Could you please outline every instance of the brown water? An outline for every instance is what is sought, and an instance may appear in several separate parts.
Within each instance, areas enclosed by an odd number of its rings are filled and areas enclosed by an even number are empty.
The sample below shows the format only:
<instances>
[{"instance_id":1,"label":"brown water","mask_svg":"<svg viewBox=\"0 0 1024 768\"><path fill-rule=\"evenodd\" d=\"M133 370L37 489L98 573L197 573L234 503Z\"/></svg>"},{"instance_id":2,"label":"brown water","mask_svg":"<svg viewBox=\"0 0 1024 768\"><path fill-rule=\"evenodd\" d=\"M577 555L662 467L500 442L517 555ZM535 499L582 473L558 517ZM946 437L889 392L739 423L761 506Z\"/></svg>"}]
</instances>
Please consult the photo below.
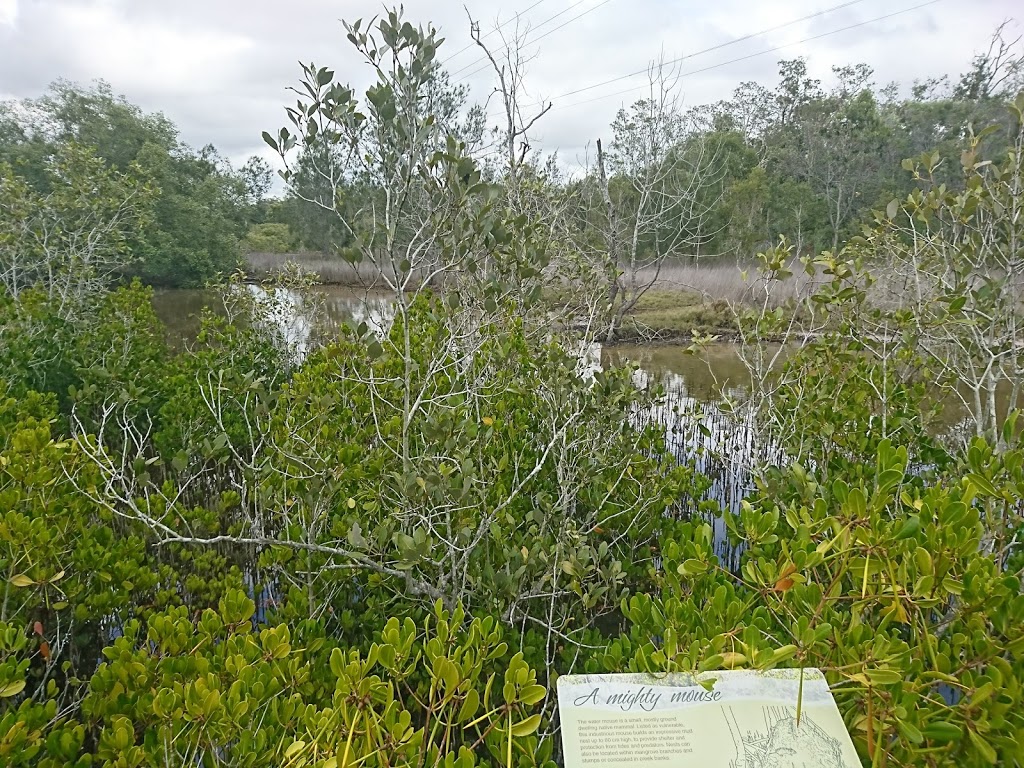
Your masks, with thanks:
<instances>
[{"instance_id":1,"label":"brown water","mask_svg":"<svg viewBox=\"0 0 1024 768\"><path fill-rule=\"evenodd\" d=\"M203 310L208 308L217 313L224 313L216 292L202 289L157 290L153 300L155 311L167 328L170 339L175 345L194 339L200 327L200 318ZM323 299L323 308L329 325L337 327L349 322L366 322L373 327L386 324L391 316L390 302L386 295L340 286L321 286L316 289ZM309 333L308 321L297 313L291 313L295 316L280 317L280 321L293 334ZM297 295L284 290L281 294L281 303L287 315L289 305L296 306ZM263 290L256 286L247 286L254 292Z\"/></svg>"},{"instance_id":2,"label":"brown water","mask_svg":"<svg viewBox=\"0 0 1024 768\"><path fill-rule=\"evenodd\" d=\"M638 365L656 380L675 390L684 388L688 396L702 402L719 401L722 392L733 392L743 388L747 373L734 344L717 344L712 346L700 357L688 354L683 346L667 344L649 345L624 344L602 349L598 352L602 366ZM157 314L168 329L170 338L175 345L194 339L199 329L201 314L205 307L217 312L219 304L216 293L208 290L158 290L153 303ZM368 293L364 290L339 286L321 286L316 289L324 297L324 308L329 326L337 327L350 322L364 322L378 326L387 323L391 315L387 295L380 293ZM293 323L300 333L304 324L299 317Z\"/></svg>"}]
</instances>

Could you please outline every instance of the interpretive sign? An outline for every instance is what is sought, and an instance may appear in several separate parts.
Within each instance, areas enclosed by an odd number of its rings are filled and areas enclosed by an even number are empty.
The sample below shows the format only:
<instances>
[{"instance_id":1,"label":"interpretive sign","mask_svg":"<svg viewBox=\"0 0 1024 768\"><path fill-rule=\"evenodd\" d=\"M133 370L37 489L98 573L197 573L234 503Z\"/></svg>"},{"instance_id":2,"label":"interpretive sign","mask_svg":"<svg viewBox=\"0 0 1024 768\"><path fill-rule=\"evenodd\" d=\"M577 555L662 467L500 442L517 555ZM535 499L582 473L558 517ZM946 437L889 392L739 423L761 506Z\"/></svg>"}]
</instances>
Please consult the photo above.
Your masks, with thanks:
<instances>
[{"instance_id":1,"label":"interpretive sign","mask_svg":"<svg viewBox=\"0 0 1024 768\"><path fill-rule=\"evenodd\" d=\"M818 669L804 669L802 676L799 670L750 671L740 670L705 673L695 676L680 674L660 676L637 674L561 676L557 683L565 768L591 768L619 766L673 768L860 768L861 763L824 677Z\"/></svg>"}]
</instances>

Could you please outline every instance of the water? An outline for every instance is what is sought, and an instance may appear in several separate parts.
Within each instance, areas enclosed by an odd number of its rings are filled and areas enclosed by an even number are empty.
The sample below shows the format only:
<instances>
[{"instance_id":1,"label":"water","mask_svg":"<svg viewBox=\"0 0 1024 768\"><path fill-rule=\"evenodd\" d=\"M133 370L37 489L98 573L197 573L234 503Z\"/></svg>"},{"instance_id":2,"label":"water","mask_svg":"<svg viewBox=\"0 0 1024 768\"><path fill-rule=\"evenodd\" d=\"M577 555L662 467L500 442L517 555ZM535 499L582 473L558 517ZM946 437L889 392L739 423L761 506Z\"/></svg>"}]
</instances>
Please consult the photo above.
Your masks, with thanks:
<instances>
[{"instance_id":1,"label":"water","mask_svg":"<svg viewBox=\"0 0 1024 768\"><path fill-rule=\"evenodd\" d=\"M316 289L314 296L320 306L328 328L336 328L348 322L365 323L373 330L383 330L393 316L392 304L386 294L338 286L321 286ZM171 342L176 346L192 341L199 330L202 311L207 308L223 316L225 312L217 292L201 289L157 290L153 302L155 311L167 328ZM276 289L272 294L255 285L248 285L244 287L257 300L274 304L271 313L284 337L291 343L306 344L313 328L299 309L306 299L296 292L285 289Z\"/></svg>"}]
</instances>

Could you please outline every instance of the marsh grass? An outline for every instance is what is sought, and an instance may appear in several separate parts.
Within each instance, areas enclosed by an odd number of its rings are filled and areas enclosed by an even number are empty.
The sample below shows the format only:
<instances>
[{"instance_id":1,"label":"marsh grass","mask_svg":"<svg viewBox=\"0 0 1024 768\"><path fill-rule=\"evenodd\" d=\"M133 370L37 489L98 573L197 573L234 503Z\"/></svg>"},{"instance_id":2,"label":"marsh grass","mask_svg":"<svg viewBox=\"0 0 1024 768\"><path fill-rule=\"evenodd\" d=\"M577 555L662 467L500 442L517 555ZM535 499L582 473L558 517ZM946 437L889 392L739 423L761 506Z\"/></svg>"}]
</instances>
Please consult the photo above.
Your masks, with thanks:
<instances>
[{"instance_id":1,"label":"marsh grass","mask_svg":"<svg viewBox=\"0 0 1024 768\"><path fill-rule=\"evenodd\" d=\"M756 276L753 264L740 265L733 261L717 261L719 262L690 263L674 262L666 263L658 273L652 290L665 291L673 290L693 293L707 301L724 301L738 304L751 303L756 295ZM792 268L794 276L778 287L779 291L773 292L772 303L776 307L798 297L807 288L808 278L798 263ZM643 284L656 275L651 271L640 272L640 280Z\"/></svg>"},{"instance_id":2,"label":"marsh grass","mask_svg":"<svg viewBox=\"0 0 1024 768\"><path fill-rule=\"evenodd\" d=\"M666 338L687 337L694 333L731 335L737 329L733 306L760 303L752 265L745 276L741 267L734 262L697 263L673 262L664 264L656 276L651 270L639 275L642 284L656 277L650 290L645 293L623 324L620 334L621 339ZM288 262L295 262L305 270L316 274L322 284L344 286L380 286L380 276L371 264L352 265L337 255L308 251L289 254L251 253L247 255L248 270L253 277L262 279L281 271ZM774 290L768 308L784 306L806 290L808 278L795 268L794 277ZM552 288L552 298L558 299Z\"/></svg>"},{"instance_id":3,"label":"marsh grass","mask_svg":"<svg viewBox=\"0 0 1024 768\"><path fill-rule=\"evenodd\" d=\"M255 252L246 254L246 265L249 272L255 278L264 279L282 271L285 265L290 262L296 263L306 271L318 275L320 283L330 285L353 286L363 286L367 279L371 280L375 277L371 270L362 265L358 267L346 261L339 256L316 251L302 251L294 253L284 254Z\"/></svg>"}]
</instances>

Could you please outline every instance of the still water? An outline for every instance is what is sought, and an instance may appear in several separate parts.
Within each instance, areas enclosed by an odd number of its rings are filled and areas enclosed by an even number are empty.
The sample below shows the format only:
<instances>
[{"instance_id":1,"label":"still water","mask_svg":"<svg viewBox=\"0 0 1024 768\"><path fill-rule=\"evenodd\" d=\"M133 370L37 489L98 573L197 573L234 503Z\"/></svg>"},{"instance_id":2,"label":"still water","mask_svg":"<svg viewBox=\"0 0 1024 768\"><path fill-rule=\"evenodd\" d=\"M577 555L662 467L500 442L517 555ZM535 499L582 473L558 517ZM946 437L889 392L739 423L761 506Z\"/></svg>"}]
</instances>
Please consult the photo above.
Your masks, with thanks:
<instances>
[{"instance_id":1,"label":"still water","mask_svg":"<svg viewBox=\"0 0 1024 768\"><path fill-rule=\"evenodd\" d=\"M742 387L746 371L734 345L718 344L711 348L706 360L687 354L682 346L660 345L619 345L606 349L597 346L592 352L595 365L638 365L651 377L674 391L685 390L686 396L702 402L718 401L721 391L733 391ZM339 327L347 323L365 323L372 328L385 328L393 315L390 299L384 294L337 286L321 286L316 289L321 296L328 326ZM218 313L219 302L215 293L204 290L166 290L155 293L154 304L157 314L168 329L172 343L180 346L195 338L200 326L200 316L206 307ZM302 299L289 292L282 292L277 298L280 315L277 320L289 341L300 342L310 333L309 322L302 316ZM247 286L255 293L263 291L258 286Z\"/></svg>"}]
</instances>

